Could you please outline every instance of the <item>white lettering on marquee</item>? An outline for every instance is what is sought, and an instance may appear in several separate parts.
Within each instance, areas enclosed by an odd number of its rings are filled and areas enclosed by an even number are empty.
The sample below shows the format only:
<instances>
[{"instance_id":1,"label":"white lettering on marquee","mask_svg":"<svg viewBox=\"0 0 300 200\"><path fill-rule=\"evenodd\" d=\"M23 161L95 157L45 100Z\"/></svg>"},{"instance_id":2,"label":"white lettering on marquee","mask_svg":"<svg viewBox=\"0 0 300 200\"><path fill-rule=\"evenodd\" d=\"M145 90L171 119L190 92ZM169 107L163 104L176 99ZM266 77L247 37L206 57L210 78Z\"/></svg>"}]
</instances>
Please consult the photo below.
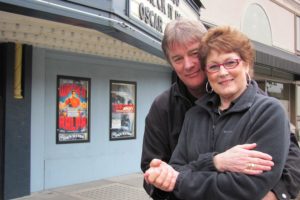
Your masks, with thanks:
<instances>
[{"instance_id":1,"label":"white lettering on marquee","mask_svg":"<svg viewBox=\"0 0 300 200\"><path fill-rule=\"evenodd\" d=\"M182 16L183 17L191 18L195 19L199 19L199 14L188 5L185 1L175 0L130 0L130 17L143 22L153 28L160 33L163 33L166 24L170 21L178 18Z\"/></svg>"}]
</instances>

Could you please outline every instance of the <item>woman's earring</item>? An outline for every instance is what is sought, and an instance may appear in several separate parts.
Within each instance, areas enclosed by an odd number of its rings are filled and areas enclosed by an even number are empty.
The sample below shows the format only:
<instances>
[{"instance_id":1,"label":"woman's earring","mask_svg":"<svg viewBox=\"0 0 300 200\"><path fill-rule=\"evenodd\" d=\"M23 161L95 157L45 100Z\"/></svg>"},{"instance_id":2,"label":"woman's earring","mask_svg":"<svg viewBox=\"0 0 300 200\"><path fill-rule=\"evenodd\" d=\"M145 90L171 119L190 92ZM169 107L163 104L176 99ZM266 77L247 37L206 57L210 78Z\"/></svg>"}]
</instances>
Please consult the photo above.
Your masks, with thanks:
<instances>
[{"instance_id":1,"label":"woman's earring","mask_svg":"<svg viewBox=\"0 0 300 200\"><path fill-rule=\"evenodd\" d=\"M214 91L213 90L208 81L206 83L206 92L210 94Z\"/></svg>"},{"instance_id":2,"label":"woman's earring","mask_svg":"<svg viewBox=\"0 0 300 200\"><path fill-rule=\"evenodd\" d=\"M246 72L247 86L251 83L251 77L249 73L247 72Z\"/></svg>"}]
</instances>

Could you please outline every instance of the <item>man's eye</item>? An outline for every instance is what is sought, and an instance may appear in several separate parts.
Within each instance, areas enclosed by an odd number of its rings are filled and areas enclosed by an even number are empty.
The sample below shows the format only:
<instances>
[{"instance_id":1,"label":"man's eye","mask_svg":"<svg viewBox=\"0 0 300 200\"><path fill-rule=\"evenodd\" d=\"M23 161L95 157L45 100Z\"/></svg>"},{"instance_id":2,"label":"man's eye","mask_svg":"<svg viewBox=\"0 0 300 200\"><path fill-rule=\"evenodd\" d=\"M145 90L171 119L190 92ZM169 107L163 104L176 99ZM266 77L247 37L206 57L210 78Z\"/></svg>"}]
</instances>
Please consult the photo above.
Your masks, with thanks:
<instances>
[{"instance_id":1,"label":"man's eye","mask_svg":"<svg viewBox=\"0 0 300 200\"><path fill-rule=\"evenodd\" d=\"M193 56L198 56L199 54L199 52L197 51L195 51L193 52L192 53Z\"/></svg>"},{"instance_id":2,"label":"man's eye","mask_svg":"<svg viewBox=\"0 0 300 200\"><path fill-rule=\"evenodd\" d=\"M174 58L173 61L175 62L179 62L183 59L179 57L178 58Z\"/></svg>"}]
</instances>

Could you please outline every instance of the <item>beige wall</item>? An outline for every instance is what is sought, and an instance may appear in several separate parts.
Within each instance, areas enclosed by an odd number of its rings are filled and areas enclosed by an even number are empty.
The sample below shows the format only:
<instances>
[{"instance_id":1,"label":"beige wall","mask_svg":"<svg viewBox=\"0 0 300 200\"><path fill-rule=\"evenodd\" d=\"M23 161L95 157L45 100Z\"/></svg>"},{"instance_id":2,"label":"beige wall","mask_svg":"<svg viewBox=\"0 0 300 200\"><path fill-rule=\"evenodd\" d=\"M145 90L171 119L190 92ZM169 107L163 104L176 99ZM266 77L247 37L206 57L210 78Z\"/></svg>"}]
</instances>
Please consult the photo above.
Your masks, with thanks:
<instances>
[{"instance_id":1,"label":"beige wall","mask_svg":"<svg viewBox=\"0 0 300 200\"><path fill-rule=\"evenodd\" d=\"M244 21L247 10L250 5L256 4L263 9L268 20L270 25L271 35L271 44L272 46L291 53L295 53L295 15L300 9L300 4L293 7L293 6L288 7L280 3L274 3L273 1L259 0L229 0L225 1L221 0L201 0L205 8L201 10L201 20L210 24L215 25L231 25L236 27L242 30L242 27L249 23L253 26L255 26L255 22ZM255 40L260 41L260 38L251 38ZM289 8L294 8L295 11L293 11ZM259 27L256 31L260 31Z\"/></svg>"}]
</instances>

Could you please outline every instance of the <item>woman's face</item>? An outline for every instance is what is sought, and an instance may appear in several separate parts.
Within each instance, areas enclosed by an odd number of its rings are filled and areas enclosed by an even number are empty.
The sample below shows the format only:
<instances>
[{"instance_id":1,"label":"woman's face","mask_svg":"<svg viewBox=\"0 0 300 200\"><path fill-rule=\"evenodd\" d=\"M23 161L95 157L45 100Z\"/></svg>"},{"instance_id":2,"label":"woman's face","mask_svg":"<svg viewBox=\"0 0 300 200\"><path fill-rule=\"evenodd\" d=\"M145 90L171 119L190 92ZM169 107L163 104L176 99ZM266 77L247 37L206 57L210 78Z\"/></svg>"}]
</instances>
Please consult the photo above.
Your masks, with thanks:
<instances>
[{"instance_id":1,"label":"woman's face","mask_svg":"<svg viewBox=\"0 0 300 200\"><path fill-rule=\"evenodd\" d=\"M220 53L213 50L208 56L206 62L206 67L205 67L208 80L211 86L216 93L220 96L221 100L224 99L231 102L232 101L241 95L247 86L247 79L246 73L249 73L249 65L243 61L237 53ZM207 71L207 68L212 68L210 69L216 71L212 72ZM227 63L225 67L221 64L226 63ZM220 70L215 70L217 67Z\"/></svg>"}]
</instances>

